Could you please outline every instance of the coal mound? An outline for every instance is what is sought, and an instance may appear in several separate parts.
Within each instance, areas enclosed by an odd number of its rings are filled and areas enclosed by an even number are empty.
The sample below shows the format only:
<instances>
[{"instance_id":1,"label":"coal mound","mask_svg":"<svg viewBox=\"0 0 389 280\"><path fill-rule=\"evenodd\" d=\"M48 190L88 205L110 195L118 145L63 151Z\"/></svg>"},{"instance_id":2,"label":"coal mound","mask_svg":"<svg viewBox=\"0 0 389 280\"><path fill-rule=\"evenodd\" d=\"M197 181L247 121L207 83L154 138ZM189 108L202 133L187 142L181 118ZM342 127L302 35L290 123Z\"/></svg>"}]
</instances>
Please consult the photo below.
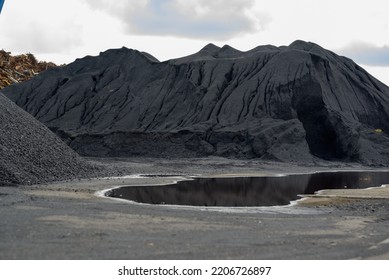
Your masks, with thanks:
<instances>
[{"instance_id":1,"label":"coal mound","mask_svg":"<svg viewBox=\"0 0 389 280\"><path fill-rule=\"evenodd\" d=\"M319 158L325 160L355 162L372 165L387 165L389 161L389 88L352 61L310 42L297 41L288 46L278 47L267 45L243 52L228 46L220 47L210 44L195 54L186 57L160 62L149 54L125 48L105 51L96 57L87 56L63 67L51 69L26 82L4 88L4 94L54 131L76 151L86 156L138 156L191 157L212 155L230 157L255 158L286 161L312 162Z\"/></svg>"},{"instance_id":2,"label":"coal mound","mask_svg":"<svg viewBox=\"0 0 389 280\"><path fill-rule=\"evenodd\" d=\"M0 92L0 186L20 184L31 184L75 178L86 177L96 174L100 169L87 163L81 158L46 127L17 106L2 94Z\"/></svg>"}]
</instances>

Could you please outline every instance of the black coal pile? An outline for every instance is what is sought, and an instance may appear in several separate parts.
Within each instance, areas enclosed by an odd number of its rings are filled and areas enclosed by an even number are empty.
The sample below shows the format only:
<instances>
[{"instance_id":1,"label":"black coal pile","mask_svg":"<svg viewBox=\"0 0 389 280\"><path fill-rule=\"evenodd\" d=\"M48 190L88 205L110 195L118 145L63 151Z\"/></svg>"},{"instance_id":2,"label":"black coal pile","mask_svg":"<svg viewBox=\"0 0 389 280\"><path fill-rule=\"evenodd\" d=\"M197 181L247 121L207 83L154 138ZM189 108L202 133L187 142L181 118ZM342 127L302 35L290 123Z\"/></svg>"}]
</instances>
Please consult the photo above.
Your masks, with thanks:
<instances>
[{"instance_id":1,"label":"black coal pile","mask_svg":"<svg viewBox=\"0 0 389 280\"><path fill-rule=\"evenodd\" d=\"M389 164L389 88L369 74L351 60L324 49L313 43L297 41L287 47L261 46L244 53L229 46L220 47L210 44L195 54L182 58L160 62L149 54L125 48L105 51L98 56L79 59L65 67L50 69L26 82L5 88L3 93L54 131L80 154L91 156L134 156L191 157L213 155L220 156L308 162L318 158L326 160L356 162L375 165Z\"/></svg>"},{"instance_id":2,"label":"black coal pile","mask_svg":"<svg viewBox=\"0 0 389 280\"><path fill-rule=\"evenodd\" d=\"M23 184L31 184L59 180L75 178L86 177L97 174L98 168L86 163L73 151L45 126L36 120L29 114L25 112L0 93L0 186L4 185Z\"/></svg>"}]
</instances>

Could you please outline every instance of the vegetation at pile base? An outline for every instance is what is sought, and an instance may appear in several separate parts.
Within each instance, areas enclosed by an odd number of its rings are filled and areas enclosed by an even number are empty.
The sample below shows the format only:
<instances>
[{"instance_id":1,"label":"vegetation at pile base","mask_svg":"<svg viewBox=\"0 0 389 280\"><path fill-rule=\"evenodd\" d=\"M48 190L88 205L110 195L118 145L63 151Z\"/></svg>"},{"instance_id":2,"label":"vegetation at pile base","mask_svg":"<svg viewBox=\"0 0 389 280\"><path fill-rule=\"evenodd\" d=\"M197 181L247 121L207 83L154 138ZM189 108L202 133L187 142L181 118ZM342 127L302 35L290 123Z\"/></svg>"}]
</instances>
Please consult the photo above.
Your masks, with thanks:
<instances>
[{"instance_id":1,"label":"vegetation at pile base","mask_svg":"<svg viewBox=\"0 0 389 280\"><path fill-rule=\"evenodd\" d=\"M21 82L27 80L41 72L53 67L57 67L54 63L50 62L41 62L36 59L34 55L30 53L12 56L10 52L7 52L3 50L0 50L0 89L15 83Z\"/></svg>"}]
</instances>

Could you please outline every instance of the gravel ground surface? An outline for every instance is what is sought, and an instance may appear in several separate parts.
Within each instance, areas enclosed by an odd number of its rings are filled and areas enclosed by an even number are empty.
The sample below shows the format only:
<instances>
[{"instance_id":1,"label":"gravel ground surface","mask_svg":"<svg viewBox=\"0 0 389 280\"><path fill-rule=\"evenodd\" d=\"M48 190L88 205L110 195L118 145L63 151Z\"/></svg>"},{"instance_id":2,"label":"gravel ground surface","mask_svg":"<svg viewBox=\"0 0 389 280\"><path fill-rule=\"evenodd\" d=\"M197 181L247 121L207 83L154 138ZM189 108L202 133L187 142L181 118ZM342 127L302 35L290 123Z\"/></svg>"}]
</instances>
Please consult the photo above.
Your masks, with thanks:
<instances>
[{"instance_id":1,"label":"gravel ground surface","mask_svg":"<svg viewBox=\"0 0 389 280\"><path fill-rule=\"evenodd\" d=\"M98 196L96 192L117 186L147 184L164 184L184 178L176 175L175 177L127 178L106 178L70 181L28 186L0 187L0 259L7 259L389 259L389 217L388 188L382 188L368 199L358 198L359 194L352 191L333 196L329 191L318 197L304 199L301 203L285 207L223 208L214 209L204 208L141 205ZM139 174L225 176L235 176L240 174L261 176L270 174L311 172L319 170L362 169L362 166L324 165L318 167L296 166L267 162L227 160L218 158L187 160L134 159L125 160L109 159L92 161L122 172L127 169L129 174ZM363 197L369 197L369 190L363 192Z\"/></svg>"}]
</instances>

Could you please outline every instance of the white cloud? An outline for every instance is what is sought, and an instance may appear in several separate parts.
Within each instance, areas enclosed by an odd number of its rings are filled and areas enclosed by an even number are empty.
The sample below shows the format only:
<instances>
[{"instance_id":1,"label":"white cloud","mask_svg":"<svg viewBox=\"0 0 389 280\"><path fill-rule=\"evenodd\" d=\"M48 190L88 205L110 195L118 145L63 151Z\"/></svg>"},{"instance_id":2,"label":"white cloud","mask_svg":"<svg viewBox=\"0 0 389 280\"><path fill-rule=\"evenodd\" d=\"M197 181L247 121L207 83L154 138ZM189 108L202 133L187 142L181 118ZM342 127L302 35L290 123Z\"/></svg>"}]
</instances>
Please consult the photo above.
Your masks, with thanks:
<instances>
[{"instance_id":1,"label":"white cloud","mask_svg":"<svg viewBox=\"0 0 389 280\"><path fill-rule=\"evenodd\" d=\"M56 53L61 52L78 45L82 42L82 38L79 35L79 26L71 24L66 24L59 22L49 23L51 22L36 22L32 21L28 23L28 28L19 24L14 24L12 29L6 30L3 34L10 39L10 43L8 47L14 50L20 50L20 47L29 51L27 52L33 52ZM48 29L46 27L47 24L51 24L52 28ZM20 44L22 40L24 44Z\"/></svg>"},{"instance_id":2,"label":"white cloud","mask_svg":"<svg viewBox=\"0 0 389 280\"><path fill-rule=\"evenodd\" d=\"M59 53L82 43L82 39L80 31L82 28L81 24L76 21L74 15L71 1L51 1L39 0L33 1L17 0L15 1L7 1L3 9L0 19L0 34L5 45L2 46L17 52L32 52ZM76 0L72 2L76 5Z\"/></svg>"},{"instance_id":3,"label":"white cloud","mask_svg":"<svg viewBox=\"0 0 389 280\"><path fill-rule=\"evenodd\" d=\"M339 52L346 56L350 57L358 63L366 65L375 66L389 66L389 45L380 46L376 46L372 44L361 42L351 44L345 48L340 51Z\"/></svg>"},{"instance_id":4,"label":"white cloud","mask_svg":"<svg viewBox=\"0 0 389 280\"><path fill-rule=\"evenodd\" d=\"M130 0L117 0L109 2L100 0L85 0L92 8L102 10L119 19L124 23L128 34L168 36L173 36L190 38L227 39L240 34L254 32L264 29L265 25L270 21L270 17L263 13L254 13L250 10L254 7L255 1L251 0L234 0L226 1L216 0L212 1L206 0Z\"/></svg>"}]
</instances>

